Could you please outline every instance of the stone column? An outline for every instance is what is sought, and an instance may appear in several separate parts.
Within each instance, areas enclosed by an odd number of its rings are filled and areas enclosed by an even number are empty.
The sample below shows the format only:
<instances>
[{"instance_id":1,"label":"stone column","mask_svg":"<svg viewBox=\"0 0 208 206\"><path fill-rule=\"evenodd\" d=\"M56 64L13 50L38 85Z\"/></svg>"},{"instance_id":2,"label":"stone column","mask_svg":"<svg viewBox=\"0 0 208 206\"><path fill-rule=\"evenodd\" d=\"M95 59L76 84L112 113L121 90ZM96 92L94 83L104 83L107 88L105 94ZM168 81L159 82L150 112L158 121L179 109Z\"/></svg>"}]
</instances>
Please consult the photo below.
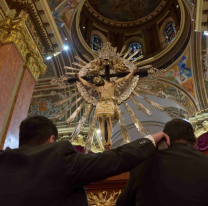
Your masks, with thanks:
<instances>
[{"instance_id":1,"label":"stone column","mask_svg":"<svg viewBox=\"0 0 208 206\"><path fill-rule=\"evenodd\" d=\"M16 20L13 20L12 16L10 16L0 22L0 92L0 98L1 102L0 111L0 150L6 146L13 148L18 147L19 126L22 120L27 117L27 115L31 99L34 86L39 76L45 72L46 68L39 53L38 52L36 44L32 40L29 35L25 27L25 18L20 18Z\"/></svg>"}]
</instances>

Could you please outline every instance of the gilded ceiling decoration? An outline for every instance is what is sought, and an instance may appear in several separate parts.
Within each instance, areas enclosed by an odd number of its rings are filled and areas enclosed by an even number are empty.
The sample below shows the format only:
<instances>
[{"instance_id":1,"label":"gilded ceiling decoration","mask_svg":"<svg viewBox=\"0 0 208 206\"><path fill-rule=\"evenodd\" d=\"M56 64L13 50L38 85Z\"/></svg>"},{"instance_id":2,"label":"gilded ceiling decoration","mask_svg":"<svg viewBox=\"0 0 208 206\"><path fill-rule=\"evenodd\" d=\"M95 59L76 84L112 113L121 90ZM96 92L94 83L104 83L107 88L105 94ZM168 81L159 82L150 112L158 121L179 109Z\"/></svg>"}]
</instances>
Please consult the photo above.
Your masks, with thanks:
<instances>
[{"instance_id":1,"label":"gilded ceiling decoration","mask_svg":"<svg viewBox=\"0 0 208 206\"><path fill-rule=\"evenodd\" d=\"M132 1L126 0L88 0L88 1L95 11L96 11L103 16L111 20L117 21L124 22L134 21L149 15L150 14L158 7L161 2L161 0L153 0L155 1L149 0L130 0Z\"/></svg>"},{"instance_id":2,"label":"gilded ceiling decoration","mask_svg":"<svg viewBox=\"0 0 208 206\"><path fill-rule=\"evenodd\" d=\"M195 92L194 86L193 73L191 67L192 67L191 62L190 51L190 47L185 54L170 68L168 70L166 74L163 78L173 81L173 82L178 84L189 92L194 98L196 97Z\"/></svg>"},{"instance_id":3,"label":"gilded ceiling decoration","mask_svg":"<svg viewBox=\"0 0 208 206\"><path fill-rule=\"evenodd\" d=\"M43 75L46 69L46 65L43 63L42 58L38 51L37 47L33 40L31 38L26 28L25 23L26 18L21 17L14 20L12 16L9 16L3 20L0 21L0 42L3 44L14 43L16 47L24 61L24 67L29 69L34 79L37 81L40 75Z\"/></svg>"},{"instance_id":4,"label":"gilded ceiling decoration","mask_svg":"<svg viewBox=\"0 0 208 206\"><path fill-rule=\"evenodd\" d=\"M188 115L188 113L182 109L181 109L174 107L165 107L164 110L172 119L178 118L182 119L186 119Z\"/></svg>"},{"instance_id":5,"label":"gilded ceiling decoration","mask_svg":"<svg viewBox=\"0 0 208 206\"><path fill-rule=\"evenodd\" d=\"M71 0L65 1L59 0L48 0L48 2L52 12L52 14L57 25L57 26L61 27L64 22L69 29L70 25L71 19L73 15L76 10L77 7L82 0ZM61 3L63 4L60 4Z\"/></svg>"},{"instance_id":6,"label":"gilded ceiling decoration","mask_svg":"<svg viewBox=\"0 0 208 206\"><path fill-rule=\"evenodd\" d=\"M172 86L167 83L163 83L158 81L153 81L141 80L138 85L138 88L140 88L141 92L145 94L146 90L147 89L148 89L155 93L165 95L166 97L167 98L174 101L184 108L184 111L188 112L188 115L191 116L197 111L197 107L195 103L190 97L181 90L179 88Z\"/></svg>"}]
</instances>

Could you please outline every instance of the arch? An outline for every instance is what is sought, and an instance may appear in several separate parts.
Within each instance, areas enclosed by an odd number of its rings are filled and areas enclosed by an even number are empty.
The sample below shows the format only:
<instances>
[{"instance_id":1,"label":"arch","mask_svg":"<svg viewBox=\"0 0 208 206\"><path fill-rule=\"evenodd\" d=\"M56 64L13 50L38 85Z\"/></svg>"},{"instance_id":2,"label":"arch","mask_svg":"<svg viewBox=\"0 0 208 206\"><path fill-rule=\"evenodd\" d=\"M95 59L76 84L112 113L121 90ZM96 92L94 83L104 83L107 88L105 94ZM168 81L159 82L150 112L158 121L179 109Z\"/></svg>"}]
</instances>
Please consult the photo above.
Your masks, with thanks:
<instances>
[{"instance_id":1,"label":"arch","mask_svg":"<svg viewBox=\"0 0 208 206\"><path fill-rule=\"evenodd\" d=\"M164 32L166 27L168 24L169 23L173 23L173 24L175 27L174 22L174 21L172 17L169 17L165 19L159 29L159 34L161 46L164 42L166 42L165 32Z\"/></svg>"},{"instance_id":2,"label":"arch","mask_svg":"<svg viewBox=\"0 0 208 206\"><path fill-rule=\"evenodd\" d=\"M91 49L96 52L98 53L98 49L99 51L103 46L103 42L101 38L97 35L93 35L91 39Z\"/></svg>"},{"instance_id":3,"label":"arch","mask_svg":"<svg viewBox=\"0 0 208 206\"><path fill-rule=\"evenodd\" d=\"M130 46L128 45L133 42L137 42L141 44L142 48L142 52L145 53L146 51L146 49L144 41L141 37L134 36L130 38L125 41L124 45Z\"/></svg>"}]
</instances>

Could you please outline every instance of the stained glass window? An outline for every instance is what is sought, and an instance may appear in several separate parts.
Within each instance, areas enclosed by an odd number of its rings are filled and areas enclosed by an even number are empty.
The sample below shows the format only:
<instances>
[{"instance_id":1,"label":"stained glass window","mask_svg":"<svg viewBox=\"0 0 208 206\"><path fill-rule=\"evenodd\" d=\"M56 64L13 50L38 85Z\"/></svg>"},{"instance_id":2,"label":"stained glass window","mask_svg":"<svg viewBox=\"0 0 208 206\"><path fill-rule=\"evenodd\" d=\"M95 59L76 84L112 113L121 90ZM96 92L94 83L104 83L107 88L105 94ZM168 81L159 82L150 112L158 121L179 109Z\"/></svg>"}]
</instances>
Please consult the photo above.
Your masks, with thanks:
<instances>
[{"instance_id":1,"label":"stained glass window","mask_svg":"<svg viewBox=\"0 0 208 206\"><path fill-rule=\"evenodd\" d=\"M169 22L171 23L168 23L165 29L165 35L167 44L168 44L175 38L176 34L177 33L174 25L173 22Z\"/></svg>"},{"instance_id":2,"label":"stained glass window","mask_svg":"<svg viewBox=\"0 0 208 206\"><path fill-rule=\"evenodd\" d=\"M100 50L103 46L103 42L99 36L95 35L94 36L93 34L92 39L91 47L93 51L98 52L98 50Z\"/></svg>"},{"instance_id":3,"label":"stained glass window","mask_svg":"<svg viewBox=\"0 0 208 206\"><path fill-rule=\"evenodd\" d=\"M131 49L131 53L128 55L131 56L137 49L141 49L139 50L141 51L130 60L133 60L137 58L142 55L142 47L140 43L138 42L133 42L129 44L128 49Z\"/></svg>"}]
</instances>

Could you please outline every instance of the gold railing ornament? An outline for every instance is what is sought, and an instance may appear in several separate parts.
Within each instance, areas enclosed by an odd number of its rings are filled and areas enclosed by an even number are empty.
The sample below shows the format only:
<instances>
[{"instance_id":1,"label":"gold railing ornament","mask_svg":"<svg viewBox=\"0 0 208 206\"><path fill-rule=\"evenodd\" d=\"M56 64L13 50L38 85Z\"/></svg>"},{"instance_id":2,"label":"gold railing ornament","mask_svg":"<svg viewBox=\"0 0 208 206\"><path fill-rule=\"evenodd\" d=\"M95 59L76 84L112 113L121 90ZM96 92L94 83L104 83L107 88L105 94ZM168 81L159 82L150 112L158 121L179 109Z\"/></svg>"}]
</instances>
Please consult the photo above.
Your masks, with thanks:
<instances>
[{"instance_id":1,"label":"gold railing ornament","mask_svg":"<svg viewBox=\"0 0 208 206\"><path fill-rule=\"evenodd\" d=\"M107 191L100 192L97 194L95 194L91 193L87 195L87 198L89 206L115 206L116 204L116 202L121 192L121 189L119 192L115 192L115 190L111 195L110 193L110 197L107 197L108 195Z\"/></svg>"},{"instance_id":2,"label":"gold railing ornament","mask_svg":"<svg viewBox=\"0 0 208 206\"><path fill-rule=\"evenodd\" d=\"M195 135L197 139L198 138L202 135L208 132L208 108L203 110L202 110L195 113L195 115L189 118L189 120L193 126L195 131Z\"/></svg>"},{"instance_id":3,"label":"gold railing ornament","mask_svg":"<svg viewBox=\"0 0 208 206\"><path fill-rule=\"evenodd\" d=\"M160 69L152 68L148 70L148 75L149 73L150 78L155 78L162 77L166 74L167 70L165 69Z\"/></svg>"},{"instance_id":4,"label":"gold railing ornament","mask_svg":"<svg viewBox=\"0 0 208 206\"><path fill-rule=\"evenodd\" d=\"M15 19L14 20L12 16L9 16L4 19L0 21L0 43L3 44L13 43L16 47L22 58L24 62L24 67L28 68L36 82L37 82L39 76L44 74L46 70L47 66L43 63L43 59L42 58L38 52L37 46L31 38L26 28L25 23L26 17L22 17Z\"/></svg>"}]
</instances>

